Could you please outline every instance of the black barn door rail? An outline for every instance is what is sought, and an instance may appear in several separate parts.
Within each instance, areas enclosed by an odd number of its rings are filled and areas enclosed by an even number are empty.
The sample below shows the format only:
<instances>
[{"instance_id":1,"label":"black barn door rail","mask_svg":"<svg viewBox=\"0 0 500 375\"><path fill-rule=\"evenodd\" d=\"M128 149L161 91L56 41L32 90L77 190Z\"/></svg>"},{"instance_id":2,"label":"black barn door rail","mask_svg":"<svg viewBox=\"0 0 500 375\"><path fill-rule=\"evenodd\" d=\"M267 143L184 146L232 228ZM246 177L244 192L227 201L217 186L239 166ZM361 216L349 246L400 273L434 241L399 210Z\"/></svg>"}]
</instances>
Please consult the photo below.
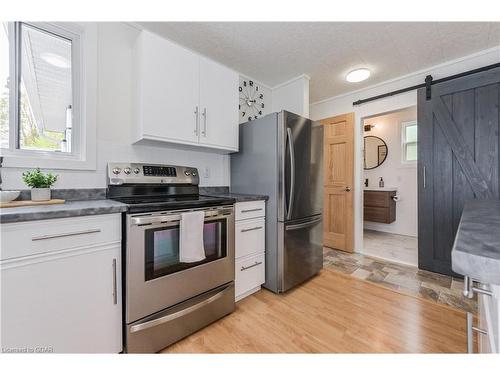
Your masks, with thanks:
<instances>
[{"instance_id":1,"label":"black barn door rail","mask_svg":"<svg viewBox=\"0 0 500 375\"><path fill-rule=\"evenodd\" d=\"M432 75L427 75L425 79L425 83L404 88L371 97L364 99L358 100L352 103L354 107L355 106L363 104L369 102L392 96L400 94L406 92L422 88L426 88L426 96L427 100L430 100L432 96L432 91L431 87L432 85L444 82L477 73L497 68L500 68L500 63L496 63L490 65L449 76L441 79L433 80Z\"/></svg>"}]
</instances>

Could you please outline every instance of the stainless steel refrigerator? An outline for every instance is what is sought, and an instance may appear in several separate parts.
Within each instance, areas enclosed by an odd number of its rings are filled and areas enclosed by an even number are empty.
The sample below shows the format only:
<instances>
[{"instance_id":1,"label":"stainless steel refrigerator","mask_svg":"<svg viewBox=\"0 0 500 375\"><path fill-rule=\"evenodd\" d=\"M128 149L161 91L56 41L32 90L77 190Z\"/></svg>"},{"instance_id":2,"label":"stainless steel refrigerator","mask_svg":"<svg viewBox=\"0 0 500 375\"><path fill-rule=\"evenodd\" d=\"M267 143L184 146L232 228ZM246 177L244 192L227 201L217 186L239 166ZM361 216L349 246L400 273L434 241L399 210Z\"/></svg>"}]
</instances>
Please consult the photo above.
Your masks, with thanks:
<instances>
[{"instance_id":1,"label":"stainless steel refrigerator","mask_svg":"<svg viewBox=\"0 0 500 375\"><path fill-rule=\"evenodd\" d=\"M322 219L323 205L323 128L320 124L290 112L282 111L239 125L239 152L231 155L231 193L251 193L268 195L269 199L266 203L266 280L264 287L278 293L284 292L313 276L321 270L323 262L322 242L323 238L323 223Z\"/></svg>"}]
</instances>

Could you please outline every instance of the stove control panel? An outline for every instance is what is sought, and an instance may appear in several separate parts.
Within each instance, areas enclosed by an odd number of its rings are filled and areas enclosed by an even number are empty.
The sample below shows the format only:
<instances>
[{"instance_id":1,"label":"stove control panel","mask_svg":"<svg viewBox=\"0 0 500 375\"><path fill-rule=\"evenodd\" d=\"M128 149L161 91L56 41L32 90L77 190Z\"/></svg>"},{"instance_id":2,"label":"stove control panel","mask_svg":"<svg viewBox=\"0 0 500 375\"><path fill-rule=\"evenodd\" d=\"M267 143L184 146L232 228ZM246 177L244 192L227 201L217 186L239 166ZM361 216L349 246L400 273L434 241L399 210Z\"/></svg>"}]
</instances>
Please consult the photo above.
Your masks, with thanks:
<instances>
[{"instance_id":1,"label":"stove control panel","mask_svg":"<svg viewBox=\"0 0 500 375\"><path fill-rule=\"evenodd\" d=\"M107 169L108 181L108 185L137 184L182 184L199 185L199 180L198 169L191 167L154 164L130 163L109 163Z\"/></svg>"},{"instance_id":2,"label":"stove control panel","mask_svg":"<svg viewBox=\"0 0 500 375\"><path fill-rule=\"evenodd\" d=\"M144 165L143 168L143 172L144 176L158 176L175 177L177 176L175 167L171 167L150 165Z\"/></svg>"}]
</instances>

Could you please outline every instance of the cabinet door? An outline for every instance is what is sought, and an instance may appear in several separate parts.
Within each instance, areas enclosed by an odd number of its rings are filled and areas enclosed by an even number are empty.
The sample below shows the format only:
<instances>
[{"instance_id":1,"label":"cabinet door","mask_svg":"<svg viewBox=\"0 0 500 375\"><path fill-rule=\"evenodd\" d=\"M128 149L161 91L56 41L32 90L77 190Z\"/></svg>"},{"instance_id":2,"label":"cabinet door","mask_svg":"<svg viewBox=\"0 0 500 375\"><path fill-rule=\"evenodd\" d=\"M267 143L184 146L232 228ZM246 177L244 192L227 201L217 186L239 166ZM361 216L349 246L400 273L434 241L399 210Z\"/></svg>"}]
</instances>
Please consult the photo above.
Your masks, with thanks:
<instances>
[{"instance_id":1,"label":"cabinet door","mask_svg":"<svg viewBox=\"0 0 500 375\"><path fill-rule=\"evenodd\" d=\"M198 144L198 124L199 116L196 112L199 102L199 57L193 53L152 33L144 31L140 35L136 49L137 79L136 84L138 88L139 100L139 107L138 120L140 124L137 140L146 139L192 144Z\"/></svg>"},{"instance_id":2,"label":"cabinet door","mask_svg":"<svg viewBox=\"0 0 500 375\"><path fill-rule=\"evenodd\" d=\"M237 151L238 147L238 86L239 78L237 73L221 65L201 56L200 61L200 108L201 112L200 121L200 144Z\"/></svg>"},{"instance_id":3,"label":"cabinet door","mask_svg":"<svg viewBox=\"0 0 500 375\"><path fill-rule=\"evenodd\" d=\"M1 280L2 302L1 306L2 348L27 348L34 351L52 351L58 353L117 353L122 351L121 280L121 253L120 244L104 248L90 248L1 261Z\"/></svg>"}]
</instances>

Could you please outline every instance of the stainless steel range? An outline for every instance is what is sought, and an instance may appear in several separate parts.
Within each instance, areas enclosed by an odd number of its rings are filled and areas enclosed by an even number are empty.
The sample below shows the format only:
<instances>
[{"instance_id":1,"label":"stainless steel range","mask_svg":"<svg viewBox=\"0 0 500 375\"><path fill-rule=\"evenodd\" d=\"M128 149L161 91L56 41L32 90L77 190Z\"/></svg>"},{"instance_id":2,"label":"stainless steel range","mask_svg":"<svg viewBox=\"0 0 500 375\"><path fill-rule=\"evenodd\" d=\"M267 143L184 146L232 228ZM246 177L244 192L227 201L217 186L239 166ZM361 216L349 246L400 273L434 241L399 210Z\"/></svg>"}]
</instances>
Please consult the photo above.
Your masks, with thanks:
<instances>
[{"instance_id":1,"label":"stainless steel range","mask_svg":"<svg viewBox=\"0 0 500 375\"><path fill-rule=\"evenodd\" d=\"M234 311L234 200L200 195L198 171L194 168L178 166L131 163L108 163L108 198L125 203L129 206L124 225L124 299L125 303L124 320L124 341L125 351L130 353L155 352L224 316ZM180 261L180 223L183 212L202 211L204 215L203 232L204 260L186 263Z\"/></svg>"}]
</instances>

